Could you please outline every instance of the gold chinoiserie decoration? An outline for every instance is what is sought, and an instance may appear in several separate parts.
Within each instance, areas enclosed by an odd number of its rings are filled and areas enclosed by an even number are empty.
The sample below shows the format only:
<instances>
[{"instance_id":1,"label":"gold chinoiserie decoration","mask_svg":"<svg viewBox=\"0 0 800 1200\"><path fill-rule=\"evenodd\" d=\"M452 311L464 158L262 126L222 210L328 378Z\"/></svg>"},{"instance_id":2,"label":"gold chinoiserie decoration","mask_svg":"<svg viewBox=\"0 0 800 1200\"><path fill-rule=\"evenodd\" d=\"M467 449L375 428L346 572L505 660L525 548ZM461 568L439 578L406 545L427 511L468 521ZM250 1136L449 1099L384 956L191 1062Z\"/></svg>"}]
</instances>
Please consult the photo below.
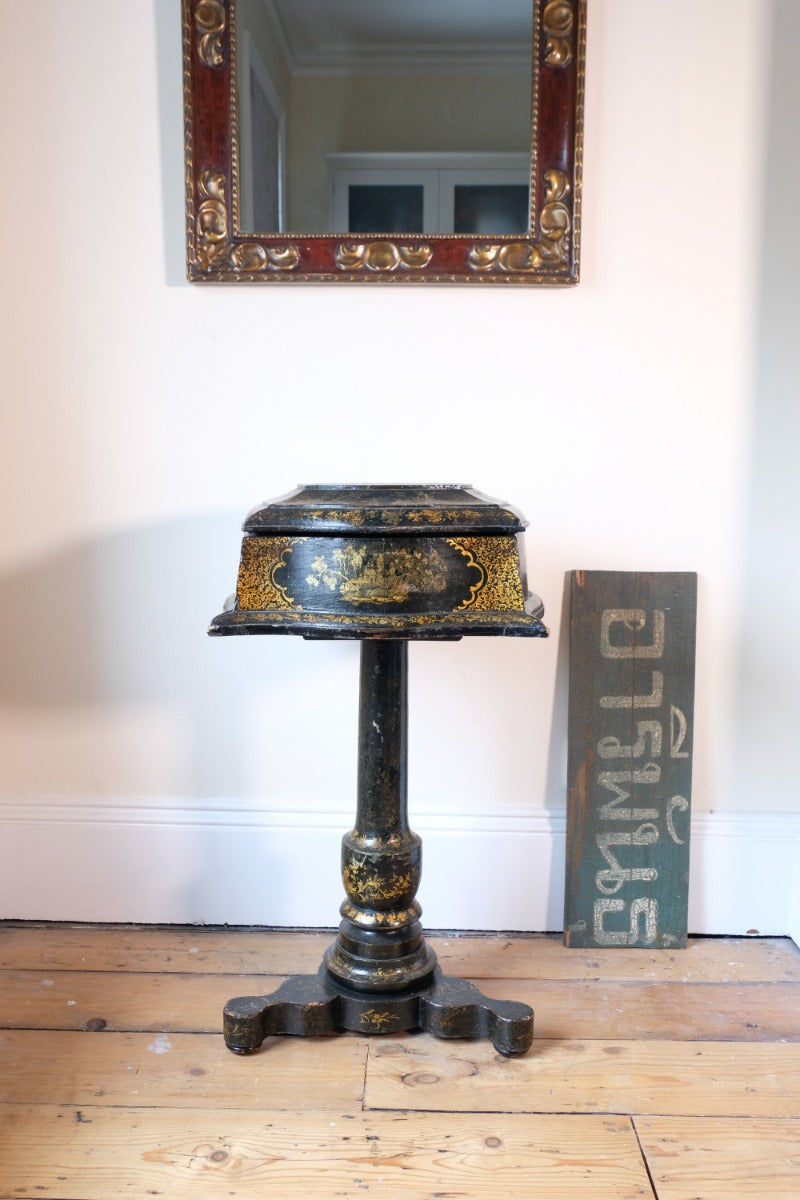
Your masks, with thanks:
<instances>
[{"instance_id":1,"label":"gold chinoiserie decoration","mask_svg":"<svg viewBox=\"0 0 800 1200\"><path fill-rule=\"evenodd\" d=\"M364 490L368 502L360 510L348 503L355 488L318 486L297 490L284 500L253 510L245 523L236 593L228 610L219 617L214 631L232 628L250 631L295 630L306 635L372 636L443 637L490 633L504 628L524 636L546 636L541 621L541 601L527 591L520 549L521 522L517 513L460 486L442 485L437 495L414 487L375 486ZM328 508L332 496L342 502Z\"/></svg>"},{"instance_id":2,"label":"gold chinoiserie decoration","mask_svg":"<svg viewBox=\"0 0 800 1200\"><path fill-rule=\"evenodd\" d=\"M401 604L414 592L442 593L447 583L446 566L440 553L434 550L426 554L419 550L410 551L404 548L394 552L388 551L368 552L365 545L357 546L349 544L342 549L332 550L329 561L325 555L318 555L312 563L311 570L305 581L314 588L324 587L352 604Z\"/></svg>"},{"instance_id":3,"label":"gold chinoiserie decoration","mask_svg":"<svg viewBox=\"0 0 800 1200\"><path fill-rule=\"evenodd\" d=\"M433 547L410 549L405 545L393 546L390 540L370 549L365 542L349 542L314 555L304 581L313 597L334 596L351 605L401 606L413 596L442 597L447 590L448 566L440 551ZM470 593L451 611L523 612L525 598L521 582L519 554L516 540L508 537L461 537L442 540L463 556L475 580L466 584ZM285 536L248 538L243 541L237 588L237 608L246 611L302 610L307 607L280 581L294 548L309 539Z\"/></svg>"},{"instance_id":4,"label":"gold chinoiserie decoration","mask_svg":"<svg viewBox=\"0 0 800 1200\"><path fill-rule=\"evenodd\" d=\"M366 875L366 867L356 862L349 862L344 868L342 876L346 891L350 899L362 904L373 905L378 901L384 902L397 900L407 893L413 886L413 878L411 873L395 874L388 878L383 878L375 871Z\"/></svg>"},{"instance_id":5,"label":"gold chinoiserie decoration","mask_svg":"<svg viewBox=\"0 0 800 1200\"><path fill-rule=\"evenodd\" d=\"M380 1032L385 1030L398 1023L398 1015L395 1013L373 1009L369 1009L363 1011L360 1015L360 1021L366 1028Z\"/></svg>"}]
</instances>

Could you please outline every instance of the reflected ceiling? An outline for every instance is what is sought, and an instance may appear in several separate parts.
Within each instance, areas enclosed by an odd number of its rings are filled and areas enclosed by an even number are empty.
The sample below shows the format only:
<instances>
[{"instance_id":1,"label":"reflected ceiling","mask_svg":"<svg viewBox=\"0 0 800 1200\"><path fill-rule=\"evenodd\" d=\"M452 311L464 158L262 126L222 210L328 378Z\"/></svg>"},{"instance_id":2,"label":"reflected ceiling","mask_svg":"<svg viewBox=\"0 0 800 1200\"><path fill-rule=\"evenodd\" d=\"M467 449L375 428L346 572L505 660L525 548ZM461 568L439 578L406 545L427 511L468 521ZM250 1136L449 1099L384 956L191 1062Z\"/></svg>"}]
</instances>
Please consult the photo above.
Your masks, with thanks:
<instances>
[{"instance_id":1,"label":"reflected ceiling","mask_svg":"<svg viewBox=\"0 0 800 1200\"><path fill-rule=\"evenodd\" d=\"M281 34L284 53L293 70L315 72L377 68L393 64L399 67L426 64L463 68L465 64L492 66L514 63L527 70L530 62L531 9L529 0L400 0L390 4L367 0L291 0L264 0L266 11Z\"/></svg>"}]
</instances>

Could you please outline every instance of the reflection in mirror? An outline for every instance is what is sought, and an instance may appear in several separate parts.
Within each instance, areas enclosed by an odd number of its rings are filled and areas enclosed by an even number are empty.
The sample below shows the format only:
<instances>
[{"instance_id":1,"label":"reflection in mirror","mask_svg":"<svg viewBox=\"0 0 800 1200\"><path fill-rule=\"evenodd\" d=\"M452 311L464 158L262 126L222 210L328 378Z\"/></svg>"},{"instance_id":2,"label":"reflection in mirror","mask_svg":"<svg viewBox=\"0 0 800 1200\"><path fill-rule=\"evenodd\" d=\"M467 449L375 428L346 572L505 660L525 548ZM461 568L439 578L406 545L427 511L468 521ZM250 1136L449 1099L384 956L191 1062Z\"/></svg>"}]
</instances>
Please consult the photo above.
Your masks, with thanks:
<instances>
[{"instance_id":1,"label":"reflection in mirror","mask_svg":"<svg viewBox=\"0 0 800 1200\"><path fill-rule=\"evenodd\" d=\"M530 229L530 212L533 7L531 0L238 0L236 14L239 191L238 232L252 235L276 233L526 235Z\"/></svg>"}]
</instances>

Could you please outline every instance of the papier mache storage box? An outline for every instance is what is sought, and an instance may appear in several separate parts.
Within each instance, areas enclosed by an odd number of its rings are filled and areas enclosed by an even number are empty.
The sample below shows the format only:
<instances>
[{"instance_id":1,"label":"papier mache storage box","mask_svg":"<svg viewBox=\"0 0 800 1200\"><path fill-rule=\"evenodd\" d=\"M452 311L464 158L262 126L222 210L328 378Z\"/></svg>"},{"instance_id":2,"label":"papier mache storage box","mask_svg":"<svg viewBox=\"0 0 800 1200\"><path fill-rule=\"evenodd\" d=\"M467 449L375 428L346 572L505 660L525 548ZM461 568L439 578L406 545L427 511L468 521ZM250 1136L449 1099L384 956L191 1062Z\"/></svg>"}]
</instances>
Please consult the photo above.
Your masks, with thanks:
<instances>
[{"instance_id":1,"label":"papier mache storage box","mask_svg":"<svg viewBox=\"0 0 800 1200\"><path fill-rule=\"evenodd\" d=\"M522 534L527 522L512 508L463 485L314 485L299 487L287 495L254 508L245 520L236 593L210 627L211 634L295 633L307 637L348 638L456 639L466 635L546 636L541 599L527 590Z\"/></svg>"}]
</instances>

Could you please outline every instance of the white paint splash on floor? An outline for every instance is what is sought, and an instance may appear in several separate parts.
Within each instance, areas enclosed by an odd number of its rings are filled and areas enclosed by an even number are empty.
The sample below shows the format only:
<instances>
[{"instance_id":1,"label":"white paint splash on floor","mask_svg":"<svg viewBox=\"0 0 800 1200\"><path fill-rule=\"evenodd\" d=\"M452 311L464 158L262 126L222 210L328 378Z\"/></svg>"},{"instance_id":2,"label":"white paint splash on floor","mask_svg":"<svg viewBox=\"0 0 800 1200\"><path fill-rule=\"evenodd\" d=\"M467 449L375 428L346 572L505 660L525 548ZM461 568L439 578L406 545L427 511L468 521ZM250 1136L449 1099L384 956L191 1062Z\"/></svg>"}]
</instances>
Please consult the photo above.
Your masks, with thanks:
<instances>
[{"instance_id":1,"label":"white paint splash on floor","mask_svg":"<svg viewBox=\"0 0 800 1200\"><path fill-rule=\"evenodd\" d=\"M154 1041L147 1046L147 1050L156 1054L163 1054L172 1049L172 1044L165 1033L158 1033L155 1038Z\"/></svg>"}]
</instances>

